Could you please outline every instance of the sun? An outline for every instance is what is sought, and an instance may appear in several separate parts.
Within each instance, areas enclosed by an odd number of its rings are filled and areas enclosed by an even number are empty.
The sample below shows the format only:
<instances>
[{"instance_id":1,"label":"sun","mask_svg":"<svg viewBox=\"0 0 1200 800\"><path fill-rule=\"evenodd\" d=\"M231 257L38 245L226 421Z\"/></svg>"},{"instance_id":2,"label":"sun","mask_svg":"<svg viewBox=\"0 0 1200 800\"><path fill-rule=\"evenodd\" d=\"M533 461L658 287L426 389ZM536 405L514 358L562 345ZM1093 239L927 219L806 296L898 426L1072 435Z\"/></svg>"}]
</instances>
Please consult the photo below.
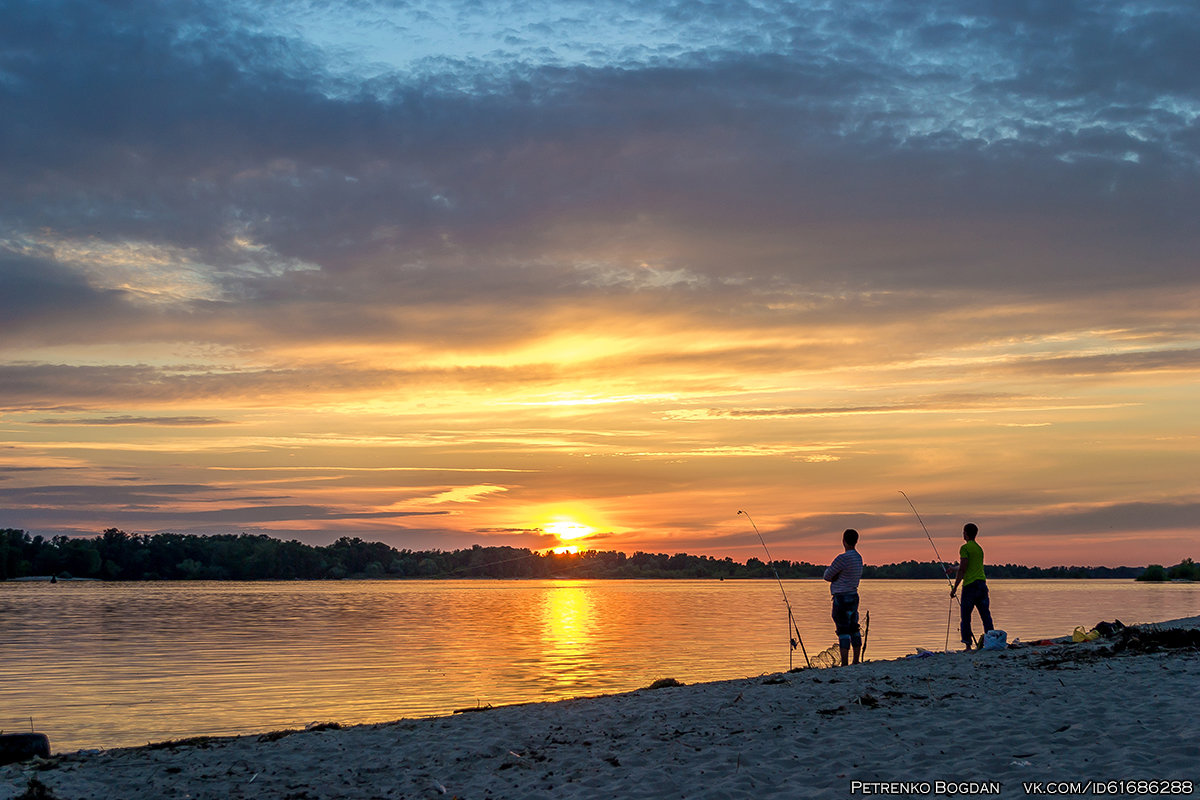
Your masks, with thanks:
<instances>
[{"instance_id":1,"label":"sun","mask_svg":"<svg viewBox=\"0 0 1200 800\"><path fill-rule=\"evenodd\" d=\"M543 526L543 532L553 535L563 544L552 549L555 554L570 553L576 553L583 549L579 542L595 533L595 529L590 526L578 522L569 518L559 518L554 521Z\"/></svg>"},{"instance_id":2,"label":"sun","mask_svg":"<svg viewBox=\"0 0 1200 800\"><path fill-rule=\"evenodd\" d=\"M587 537L594 533L594 528L572 520L560 520L547 524L543 529L546 533L553 534L563 541L568 541Z\"/></svg>"}]
</instances>

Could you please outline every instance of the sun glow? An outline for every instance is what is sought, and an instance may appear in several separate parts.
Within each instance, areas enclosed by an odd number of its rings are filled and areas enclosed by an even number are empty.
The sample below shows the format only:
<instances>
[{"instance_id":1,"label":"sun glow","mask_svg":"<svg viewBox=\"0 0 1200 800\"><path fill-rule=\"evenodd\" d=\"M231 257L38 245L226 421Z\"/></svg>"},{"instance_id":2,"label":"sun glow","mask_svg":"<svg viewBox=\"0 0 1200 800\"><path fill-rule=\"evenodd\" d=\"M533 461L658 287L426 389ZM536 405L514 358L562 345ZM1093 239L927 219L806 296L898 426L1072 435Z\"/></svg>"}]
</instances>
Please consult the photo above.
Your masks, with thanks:
<instances>
[{"instance_id":1,"label":"sun glow","mask_svg":"<svg viewBox=\"0 0 1200 800\"><path fill-rule=\"evenodd\" d=\"M543 530L547 533L555 535L562 541L568 541L587 537L594 533L594 528L571 520L559 520L551 523L545 526Z\"/></svg>"},{"instance_id":2,"label":"sun glow","mask_svg":"<svg viewBox=\"0 0 1200 800\"><path fill-rule=\"evenodd\" d=\"M576 553L585 548L581 545L580 540L585 539L595 533L595 529L570 518L561 517L543 526L542 530L548 534L554 535L562 544L552 549L554 553Z\"/></svg>"}]
</instances>

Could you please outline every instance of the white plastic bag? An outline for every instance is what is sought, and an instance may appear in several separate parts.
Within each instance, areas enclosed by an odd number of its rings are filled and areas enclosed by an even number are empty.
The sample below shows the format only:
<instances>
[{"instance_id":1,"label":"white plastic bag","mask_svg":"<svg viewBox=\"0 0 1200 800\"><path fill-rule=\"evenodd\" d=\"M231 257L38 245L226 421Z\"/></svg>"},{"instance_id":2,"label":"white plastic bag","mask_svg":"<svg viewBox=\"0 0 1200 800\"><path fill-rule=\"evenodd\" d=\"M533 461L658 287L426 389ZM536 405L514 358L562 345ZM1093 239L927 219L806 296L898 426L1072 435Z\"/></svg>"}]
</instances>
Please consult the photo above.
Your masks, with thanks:
<instances>
[{"instance_id":1,"label":"white plastic bag","mask_svg":"<svg viewBox=\"0 0 1200 800\"><path fill-rule=\"evenodd\" d=\"M1007 650L1007 635L1004 630L994 629L985 633L982 640L981 650Z\"/></svg>"}]
</instances>

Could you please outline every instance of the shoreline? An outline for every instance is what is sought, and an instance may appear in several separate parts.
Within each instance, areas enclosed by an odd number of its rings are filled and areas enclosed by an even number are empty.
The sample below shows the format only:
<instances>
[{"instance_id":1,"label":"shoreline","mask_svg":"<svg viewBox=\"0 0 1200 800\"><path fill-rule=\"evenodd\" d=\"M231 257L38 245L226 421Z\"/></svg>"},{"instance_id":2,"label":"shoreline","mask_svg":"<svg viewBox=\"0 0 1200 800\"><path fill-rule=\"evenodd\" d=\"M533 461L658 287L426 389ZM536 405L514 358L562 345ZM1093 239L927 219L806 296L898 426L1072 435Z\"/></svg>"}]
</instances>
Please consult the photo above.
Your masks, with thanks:
<instances>
[{"instance_id":1,"label":"shoreline","mask_svg":"<svg viewBox=\"0 0 1200 800\"><path fill-rule=\"evenodd\" d=\"M193 739L102 751L82 751L0 768L0 800L32 795L40 783L46 798L295 798L577 798L610 797L760 798L833 797L932 786L938 781L977 793L999 786L1001 796L1023 796L1025 781L1174 780L1200 782L1196 742L1200 740L1200 721L1192 710L1194 689L1200 679L1200 652L1194 646L1105 655L1105 640L991 652L942 653L821 670L810 670L550 702L501 706L468 713L347 727L328 725L302 731ZM1200 616L1141 626L1145 631L1200 628Z\"/></svg>"}]
</instances>

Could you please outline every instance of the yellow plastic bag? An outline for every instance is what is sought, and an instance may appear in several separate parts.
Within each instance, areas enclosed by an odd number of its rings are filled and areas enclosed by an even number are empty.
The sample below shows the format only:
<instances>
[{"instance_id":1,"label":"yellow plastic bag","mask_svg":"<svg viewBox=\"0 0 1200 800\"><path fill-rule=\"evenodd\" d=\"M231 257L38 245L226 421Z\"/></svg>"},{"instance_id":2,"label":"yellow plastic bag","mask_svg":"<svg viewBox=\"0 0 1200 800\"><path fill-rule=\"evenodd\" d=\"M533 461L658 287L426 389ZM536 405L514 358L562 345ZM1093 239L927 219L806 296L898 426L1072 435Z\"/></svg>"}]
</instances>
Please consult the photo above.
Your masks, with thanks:
<instances>
[{"instance_id":1,"label":"yellow plastic bag","mask_svg":"<svg viewBox=\"0 0 1200 800\"><path fill-rule=\"evenodd\" d=\"M1087 631L1081 626L1077 626L1074 631L1072 637L1072 641L1075 643L1079 643L1087 641L1092 641L1100 637L1100 633L1094 629Z\"/></svg>"}]
</instances>

